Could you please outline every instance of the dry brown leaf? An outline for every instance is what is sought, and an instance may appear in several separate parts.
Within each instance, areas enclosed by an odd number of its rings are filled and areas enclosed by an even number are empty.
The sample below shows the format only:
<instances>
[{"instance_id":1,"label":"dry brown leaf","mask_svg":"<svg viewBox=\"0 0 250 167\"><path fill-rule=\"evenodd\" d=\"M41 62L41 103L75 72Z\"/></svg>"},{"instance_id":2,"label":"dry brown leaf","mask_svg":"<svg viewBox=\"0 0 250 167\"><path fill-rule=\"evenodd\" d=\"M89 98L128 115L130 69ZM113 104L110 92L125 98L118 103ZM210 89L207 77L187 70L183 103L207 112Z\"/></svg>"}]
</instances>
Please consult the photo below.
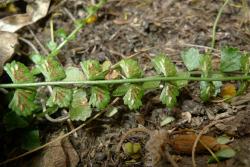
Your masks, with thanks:
<instances>
[{"instance_id":1,"label":"dry brown leaf","mask_svg":"<svg viewBox=\"0 0 250 167\"><path fill-rule=\"evenodd\" d=\"M11 58L13 54L18 43L17 36L18 38L17 34L3 31L0 31L0 62L0 77L1 75L3 70L3 66L7 60L8 61Z\"/></svg>"},{"instance_id":2,"label":"dry brown leaf","mask_svg":"<svg viewBox=\"0 0 250 167\"><path fill-rule=\"evenodd\" d=\"M35 155L28 160L24 161L20 167L34 166L37 167L75 167L78 165L79 161L79 157L76 151L70 142L68 138L66 138L62 140L54 143L49 146L40 153ZM63 133L60 134L63 135Z\"/></svg>"},{"instance_id":3,"label":"dry brown leaf","mask_svg":"<svg viewBox=\"0 0 250 167\"><path fill-rule=\"evenodd\" d=\"M33 23L44 17L47 14L50 3L50 0L37 0L27 5L26 12L25 14L17 14L5 17L6 18L0 19L0 31L14 32L18 30L23 27Z\"/></svg>"},{"instance_id":4,"label":"dry brown leaf","mask_svg":"<svg viewBox=\"0 0 250 167\"><path fill-rule=\"evenodd\" d=\"M105 77L105 80L109 80L118 79L120 75L120 72L116 70L114 70L110 71Z\"/></svg>"},{"instance_id":5,"label":"dry brown leaf","mask_svg":"<svg viewBox=\"0 0 250 167\"><path fill-rule=\"evenodd\" d=\"M188 133L186 134L178 134L171 136L170 141L170 145L175 152L185 154L189 154L189 156L192 152L192 148L197 136L193 133L188 134ZM200 141L198 144L196 148L196 152L199 153L203 153L207 151L207 149L201 144L202 141L202 143L215 152L223 148L228 148L229 146L221 144L218 143L216 139L210 136L203 135L200 139L201 142Z\"/></svg>"},{"instance_id":6,"label":"dry brown leaf","mask_svg":"<svg viewBox=\"0 0 250 167\"><path fill-rule=\"evenodd\" d=\"M2 75L3 67L6 62L7 61L11 58L15 50L15 47L18 43L17 36L14 32L22 28L23 27L33 23L42 18L45 17L48 11L50 3L51 0L36 0L31 3L27 5L26 12L25 14L17 14L5 17L1 19L0 20L0 40L1 38L0 45L0 76Z\"/></svg>"}]
</instances>

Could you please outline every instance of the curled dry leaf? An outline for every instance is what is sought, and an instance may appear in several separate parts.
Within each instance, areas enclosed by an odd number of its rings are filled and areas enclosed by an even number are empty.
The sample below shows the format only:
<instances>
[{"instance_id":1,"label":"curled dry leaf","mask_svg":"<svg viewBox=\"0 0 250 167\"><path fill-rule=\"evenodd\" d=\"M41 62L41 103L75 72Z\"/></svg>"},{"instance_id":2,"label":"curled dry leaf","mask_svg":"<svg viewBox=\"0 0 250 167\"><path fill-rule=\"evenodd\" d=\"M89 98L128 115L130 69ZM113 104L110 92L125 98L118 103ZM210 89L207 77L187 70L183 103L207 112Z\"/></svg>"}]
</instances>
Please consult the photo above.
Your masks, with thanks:
<instances>
[{"instance_id":1,"label":"curled dry leaf","mask_svg":"<svg viewBox=\"0 0 250 167\"><path fill-rule=\"evenodd\" d=\"M197 135L192 132L188 132L188 133L181 134L183 133L173 135L170 137L170 141L169 143L173 150L177 153L187 154L191 154L192 152L192 148L197 136ZM229 146L222 144L218 143L216 139L214 137L203 135L200 139L200 141L197 146L195 150L199 153L203 153L207 152L207 150L203 145L207 146L209 148L214 151L218 151L225 148L229 148Z\"/></svg>"},{"instance_id":2,"label":"curled dry leaf","mask_svg":"<svg viewBox=\"0 0 250 167\"><path fill-rule=\"evenodd\" d=\"M3 31L0 31L0 39L3 39L1 40L0 41L0 75L1 75L3 70L3 66L12 56L18 43L17 36L18 38L17 34Z\"/></svg>"},{"instance_id":3,"label":"curled dry leaf","mask_svg":"<svg viewBox=\"0 0 250 167\"><path fill-rule=\"evenodd\" d=\"M33 23L44 17L47 14L50 3L50 0L35 0L35 1L27 5L26 12L25 14L17 14L5 17L5 18L0 19L0 30L3 31L14 32L25 26Z\"/></svg>"},{"instance_id":4,"label":"curled dry leaf","mask_svg":"<svg viewBox=\"0 0 250 167\"><path fill-rule=\"evenodd\" d=\"M17 44L18 44L17 35L13 32L15 32L23 27L33 23L44 17L47 14L51 0L35 0L28 4L26 8L26 13L22 14L17 14L5 17L1 19L0 20L0 39L4 39L0 41L0 77L2 73L3 66L5 62L9 60L13 54L15 50L14 49Z\"/></svg>"}]
</instances>

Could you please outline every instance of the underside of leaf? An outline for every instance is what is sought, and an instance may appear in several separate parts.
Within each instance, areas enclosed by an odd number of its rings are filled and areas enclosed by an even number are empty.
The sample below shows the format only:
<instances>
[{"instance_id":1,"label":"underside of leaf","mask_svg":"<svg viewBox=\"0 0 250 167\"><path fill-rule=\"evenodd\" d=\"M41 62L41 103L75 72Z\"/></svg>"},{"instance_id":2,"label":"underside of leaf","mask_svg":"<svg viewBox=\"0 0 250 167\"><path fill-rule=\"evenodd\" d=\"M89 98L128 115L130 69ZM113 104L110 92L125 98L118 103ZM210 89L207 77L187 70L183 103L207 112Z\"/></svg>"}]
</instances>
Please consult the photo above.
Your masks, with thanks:
<instances>
[{"instance_id":1,"label":"underside of leaf","mask_svg":"<svg viewBox=\"0 0 250 167\"><path fill-rule=\"evenodd\" d=\"M165 105L169 108L173 108L177 102L177 96L179 95L179 91L177 86L167 83L163 89L161 93L160 98L163 104L167 104Z\"/></svg>"},{"instance_id":2,"label":"underside of leaf","mask_svg":"<svg viewBox=\"0 0 250 167\"><path fill-rule=\"evenodd\" d=\"M9 105L9 108L16 112L17 115L26 116L32 115L32 114L38 107L34 102L35 100L36 92L32 90L18 89L15 92L13 97Z\"/></svg>"},{"instance_id":3,"label":"underside of leaf","mask_svg":"<svg viewBox=\"0 0 250 167\"><path fill-rule=\"evenodd\" d=\"M99 109L104 109L108 104L110 100L110 94L108 90L104 88L93 86L91 89L91 96L89 102L93 107L97 107Z\"/></svg>"},{"instance_id":4,"label":"underside of leaf","mask_svg":"<svg viewBox=\"0 0 250 167\"><path fill-rule=\"evenodd\" d=\"M140 78L142 76L142 72L140 67L137 61L132 59L123 59L125 60L121 60L119 64L121 67L123 72L126 77L127 78L131 79L132 78Z\"/></svg>"},{"instance_id":5,"label":"underside of leaf","mask_svg":"<svg viewBox=\"0 0 250 167\"><path fill-rule=\"evenodd\" d=\"M162 54L161 54L157 56L152 59L152 62L155 68L159 74L163 74L165 76L175 76L177 72L176 69L175 65L172 62L166 55Z\"/></svg>"},{"instance_id":6,"label":"underside of leaf","mask_svg":"<svg viewBox=\"0 0 250 167\"><path fill-rule=\"evenodd\" d=\"M64 69L62 65L57 59L57 58L53 56L49 56L44 59L38 64L37 63L37 68L41 71L44 76L46 81L56 81L64 79L66 76Z\"/></svg>"},{"instance_id":7,"label":"underside of leaf","mask_svg":"<svg viewBox=\"0 0 250 167\"><path fill-rule=\"evenodd\" d=\"M29 67L27 67L23 64L19 62L13 61L12 62L5 65L4 69L8 74L13 82L16 83L23 83L34 82L35 80L34 76L31 73L28 68Z\"/></svg>"},{"instance_id":8,"label":"underside of leaf","mask_svg":"<svg viewBox=\"0 0 250 167\"><path fill-rule=\"evenodd\" d=\"M142 87L134 84L131 84L127 92L123 98L124 102L124 104L128 105L129 109L133 110L134 109L138 109L142 104L141 99L144 93Z\"/></svg>"},{"instance_id":9,"label":"underside of leaf","mask_svg":"<svg viewBox=\"0 0 250 167\"><path fill-rule=\"evenodd\" d=\"M70 103L71 103L72 95L72 90L67 88L59 87L54 87L53 90L51 97L48 99L47 104L50 107L52 107L56 105L62 108L63 107L69 107Z\"/></svg>"},{"instance_id":10,"label":"underside of leaf","mask_svg":"<svg viewBox=\"0 0 250 167\"><path fill-rule=\"evenodd\" d=\"M73 92L73 97L71 105L69 112L70 118L75 121L82 120L80 121L84 121L91 116L92 111L89 104L88 105L88 100L86 96L86 92L82 90L78 89Z\"/></svg>"}]
</instances>

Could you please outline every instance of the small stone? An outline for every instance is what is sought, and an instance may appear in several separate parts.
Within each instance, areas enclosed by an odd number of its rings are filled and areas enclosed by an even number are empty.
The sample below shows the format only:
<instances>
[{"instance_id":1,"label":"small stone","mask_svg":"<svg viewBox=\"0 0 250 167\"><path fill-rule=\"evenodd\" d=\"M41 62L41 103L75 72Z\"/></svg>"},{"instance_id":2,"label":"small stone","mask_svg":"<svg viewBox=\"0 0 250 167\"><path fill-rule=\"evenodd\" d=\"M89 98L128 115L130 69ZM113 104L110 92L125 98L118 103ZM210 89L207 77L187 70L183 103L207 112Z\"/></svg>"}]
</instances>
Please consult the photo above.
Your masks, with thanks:
<instances>
[{"instance_id":1,"label":"small stone","mask_svg":"<svg viewBox=\"0 0 250 167\"><path fill-rule=\"evenodd\" d=\"M102 161L106 159L107 155L106 154L102 152L98 152L97 154L96 152L95 159L98 161Z\"/></svg>"}]
</instances>

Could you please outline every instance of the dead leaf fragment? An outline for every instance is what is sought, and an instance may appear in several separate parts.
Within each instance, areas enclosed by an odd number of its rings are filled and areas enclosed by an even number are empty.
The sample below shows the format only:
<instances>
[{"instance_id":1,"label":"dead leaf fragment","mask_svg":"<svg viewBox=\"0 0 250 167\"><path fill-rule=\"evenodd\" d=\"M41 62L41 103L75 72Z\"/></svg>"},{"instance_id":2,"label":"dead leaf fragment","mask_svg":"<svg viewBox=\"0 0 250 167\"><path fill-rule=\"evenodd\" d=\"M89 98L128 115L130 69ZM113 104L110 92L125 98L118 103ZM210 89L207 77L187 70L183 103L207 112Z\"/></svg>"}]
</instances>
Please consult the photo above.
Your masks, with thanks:
<instances>
[{"instance_id":1,"label":"dead leaf fragment","mask_svg":"<svg viewBox=\"0 0 250 167\"><path fill-rule=\"evenodd\" d=\"M224 98L234 97L236 94L236 88L234 84L228 83L224 85L223 86L221 92L221 96Z\"/></svg>"},{"instance_id":2,"label":"dead leaf fragment","mask_svg":"<svg viewBox=\"0 0 250 167\"><path fill-rule=\"evenodd\" d=\"M171 137L170 140L170 144L172 148L175 152L185 154L189 154L189 156L192 152L192 148L197 136L193 133L189 134L177 134ZM200 139L200 141L197 146L196 148L196 152L201 153L203 153L207 151L207 149L202 145L204 144L205 145L209 148L214 151L217 151L223 148L228 148L229 146L222 144L218 143L216 139L210 136L203 135ZM204 143L202 144L200 143Z\"/></svg>"},{"instance_id":3,"label":"dead leaf fragment","mask_svg":"<svg viewBox=\"0 0 250 167\"><path fill-rule=\"evenodd\" d=\"M3 66L12 56L18 43L18 39L17 41L18 36L17 34L3 31L0 31L0 62L0 77L1 75L3 70Z\"/></svg>"},{"instance_id":4,"label":"dead leaf fragment","mask_svg":"<svg viewBox=\"0 0 250 167\"><path fill-rule=\"evenodd\" d=\"M0 40L1 38L0 45L0 76L1 76L5 62L9 60L12 56L15 50L15 47L18 43L17 36L14 32L22 28L23 27L33 23L46 16L50 5L50 0L34 0L29 3L26 8L26 13L22 14L17 14L5 17L1 19L0 20Z\"/></svg>"},{"instance_id":5,"label":"dead leaf fragment","mask_svg":"<svg viewBox=\"0 0 250 167\"><path fill-rule=\"evenodd\" d=\"M79 161L79 157L77 153L70 142L68 138L67 138L60 141L54 143L49 146L43 151L41 153L34 155L36 156L31 157L29 161L24 161L20 167L32 166L37 167L75 167L78 165Z\"/></svg>"},{"instance_id":6,"label":"dead leaf fragment","mask_svg":"<svg viewBox=\"0 0 250 167\"><path fill-rule=\"evenodd\" d=\"M33 23L44 17L47 14L50 3L50 0L37 0L27 5L26 12L25 14L17 14L5 17L5 18L0 19L0 30L3 31L14 32L18 30L23 27Z\"/></svg>"}]
</instances>

